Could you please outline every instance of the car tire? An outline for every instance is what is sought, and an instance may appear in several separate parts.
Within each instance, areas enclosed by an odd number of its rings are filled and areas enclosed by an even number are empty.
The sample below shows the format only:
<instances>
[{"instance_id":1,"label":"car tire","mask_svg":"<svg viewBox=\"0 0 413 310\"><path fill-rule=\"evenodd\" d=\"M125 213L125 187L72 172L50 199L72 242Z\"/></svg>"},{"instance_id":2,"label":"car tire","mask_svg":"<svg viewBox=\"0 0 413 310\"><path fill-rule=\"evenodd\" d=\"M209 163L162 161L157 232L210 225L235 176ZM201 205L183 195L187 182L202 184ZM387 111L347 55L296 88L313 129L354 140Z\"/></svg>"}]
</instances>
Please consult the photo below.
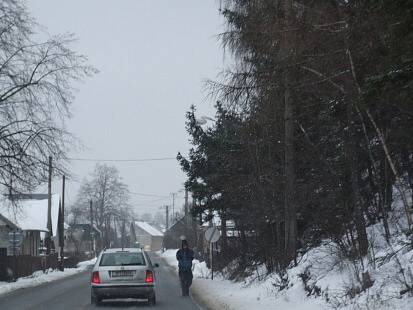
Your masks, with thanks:
<instances>
[{"instance_id":1,"label":"car tire","mask_svg":"<svg viewBox=\"0 0 413 310\"><path fill-rule=\"evenodd\" d=\"M155 306L156 304L156 297L154 294L152 297L151 295L148 299L148 304L151 306Z\"/></svg>"}]
</instances>

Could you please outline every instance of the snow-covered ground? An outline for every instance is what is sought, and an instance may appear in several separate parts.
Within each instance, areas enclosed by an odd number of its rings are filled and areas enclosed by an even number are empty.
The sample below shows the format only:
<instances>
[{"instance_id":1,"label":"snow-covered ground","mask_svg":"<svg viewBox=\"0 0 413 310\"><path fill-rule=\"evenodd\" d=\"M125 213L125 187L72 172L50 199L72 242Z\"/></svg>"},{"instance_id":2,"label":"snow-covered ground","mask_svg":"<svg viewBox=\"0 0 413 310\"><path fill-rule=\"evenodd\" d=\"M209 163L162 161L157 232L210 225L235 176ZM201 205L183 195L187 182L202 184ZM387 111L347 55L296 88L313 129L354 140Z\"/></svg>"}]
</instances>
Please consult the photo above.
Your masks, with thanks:
<instances>
[{"instance_id":1,"label":"snow-covered ground","mask_svg":"<svg viewBox=\"0 0 413 310\"><path fill-rule=\"evenodd\" d=\"M193 268L194 281L191 289L194 294L213 309L242 310L258 309L263 310L285 309L294 310L316 310L323 309L323 303L315 299L310 299L306 298L304 289L301 287L294 288L286 294L280 294L275 297L273 284L275 279L271 278L261 281L254 281L250 283L248 279L244 282L233 282L225 279L219 274L214 274L214 279L211 281L211 272L206 266L205 262L200 262L194 259ZM164 258L167 263L177 269L178 265L175 257L177 250L168 250L162 253L158 251L158 255Z\"/></svg>"},{"instance_id":2,"label":"snow-covered ground","mask_svg":"<svg viewBox=\"0 0 413 310\"><path fill-rule=\"evenodd\" d=\"M33 287L41 284L50 282L70 276L81 272L87 270L88 266L93 265L96 261L96 257L94 259L87 261L80 262L77 266L77 268L66 268L63 272L58 270L54 270L50 269L43 273L43 271L37 271L30 276L26 277L20 278L15 282L0 282L0 295L12 292L12 291L24 288Z\"/></svg>"},{"instance_id":3,"label":"snow-covered ground","mask_svg":"<svg viewBox=\"0 0 413 310\"><path fill-rule=\"evenodd\" d=\"M299 258L298 265L289 269L282 279L276 274L264 277L265 270L259 270L251 277L242 282L235 282L226 280L219 274L214 276L214 280L210 280L210 271L206 266L204 262L194 261L194 283L192 289L193 294L214 309L240 310L249 309L263 309L314 310L334 309L345 310L413 310L413 294L407 290L413 287L413 251L405 234L404 215L400 206L396 206L389 218L392 237L389 244L385 241L382 222L369 227L367 232L370 240L370 247L369 254L363 262L350 260L344 257L336 244L330 241L323 242L320 246L309 251ZM176 250L168 250L163 253L158 253L168 264L177 268ZM362 287L362 274L367 272L372 281L371 286L367 288ZM288 283L284 290L278 288Z\"/></svg>"}]
</instances>

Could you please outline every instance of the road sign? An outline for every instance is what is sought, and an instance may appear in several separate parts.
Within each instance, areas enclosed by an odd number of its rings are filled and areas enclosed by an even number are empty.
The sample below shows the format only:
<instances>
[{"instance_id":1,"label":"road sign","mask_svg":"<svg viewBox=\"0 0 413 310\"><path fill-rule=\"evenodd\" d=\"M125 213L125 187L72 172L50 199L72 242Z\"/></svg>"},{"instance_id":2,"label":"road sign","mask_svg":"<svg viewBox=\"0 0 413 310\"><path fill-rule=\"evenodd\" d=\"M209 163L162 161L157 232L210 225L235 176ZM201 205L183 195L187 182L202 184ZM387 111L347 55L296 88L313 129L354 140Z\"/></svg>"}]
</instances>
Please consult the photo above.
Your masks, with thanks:
<instances>
[{"instance_id":1,"label":"road sign","mask_svg":"<svg viewBox=\"0 0 413 310\"><path fill-rule=\"evenodd\" d=\"M220 233L217 227L209 227L205 232L205 239L210 243L214 243L218 241L220 237Z\"/></svg>"},{"instance_id":2,"label":"road sign","mask_svg":"<svg viewBox=\"0 0 413 310\"><path fill-rule=\"evenodd\" d=\"M205 232L205 238L210 244L210 256L211 276L211 280L213 280L213 244L217 242L219 240L220 236L220 232L217 227L209 227Z\"/></svg>"}]
</instances>

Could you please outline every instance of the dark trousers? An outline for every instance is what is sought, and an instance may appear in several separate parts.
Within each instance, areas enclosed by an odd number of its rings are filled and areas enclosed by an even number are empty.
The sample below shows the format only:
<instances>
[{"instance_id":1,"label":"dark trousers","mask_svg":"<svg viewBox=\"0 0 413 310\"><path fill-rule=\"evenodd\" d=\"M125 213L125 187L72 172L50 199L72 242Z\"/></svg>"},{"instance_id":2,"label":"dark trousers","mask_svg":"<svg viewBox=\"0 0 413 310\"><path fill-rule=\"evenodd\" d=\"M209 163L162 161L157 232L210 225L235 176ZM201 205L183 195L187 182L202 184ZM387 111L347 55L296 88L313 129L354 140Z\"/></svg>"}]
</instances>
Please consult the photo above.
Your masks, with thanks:
<instances>
[{"instance_id":1,"label":"dark trousers","mask_svg":"<svg viewBox=\"0 0 413 310\"><path fill-rule=\"evenodd\" d=\"M183 296L189 296L189 287L191 286L193 277L192 271L190 269L189 271L179 270L179 276L181 285L182 293Z\"/></svg>"}]
</instances>

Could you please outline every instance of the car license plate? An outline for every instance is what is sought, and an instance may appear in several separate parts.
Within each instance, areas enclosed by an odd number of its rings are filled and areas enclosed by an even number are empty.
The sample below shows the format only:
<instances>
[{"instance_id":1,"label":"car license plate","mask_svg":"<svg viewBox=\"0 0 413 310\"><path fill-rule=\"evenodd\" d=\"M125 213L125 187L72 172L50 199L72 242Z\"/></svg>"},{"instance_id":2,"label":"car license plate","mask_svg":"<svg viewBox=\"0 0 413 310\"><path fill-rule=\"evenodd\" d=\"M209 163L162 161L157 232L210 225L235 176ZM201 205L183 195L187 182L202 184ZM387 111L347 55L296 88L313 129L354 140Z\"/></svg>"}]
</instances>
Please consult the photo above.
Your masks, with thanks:
<instances>
[{"instance_id":1,"label":"car license plate","mask_svg":"<svg viewBox=\"0 0 413 310\"><path fill-rule=\"evenodd\" d=\"M112 278L125 277L133 277L135 273L135 271L133 270L120 270L118 271L111 271L110 275Z\"/></svg>"}]
</instances>

